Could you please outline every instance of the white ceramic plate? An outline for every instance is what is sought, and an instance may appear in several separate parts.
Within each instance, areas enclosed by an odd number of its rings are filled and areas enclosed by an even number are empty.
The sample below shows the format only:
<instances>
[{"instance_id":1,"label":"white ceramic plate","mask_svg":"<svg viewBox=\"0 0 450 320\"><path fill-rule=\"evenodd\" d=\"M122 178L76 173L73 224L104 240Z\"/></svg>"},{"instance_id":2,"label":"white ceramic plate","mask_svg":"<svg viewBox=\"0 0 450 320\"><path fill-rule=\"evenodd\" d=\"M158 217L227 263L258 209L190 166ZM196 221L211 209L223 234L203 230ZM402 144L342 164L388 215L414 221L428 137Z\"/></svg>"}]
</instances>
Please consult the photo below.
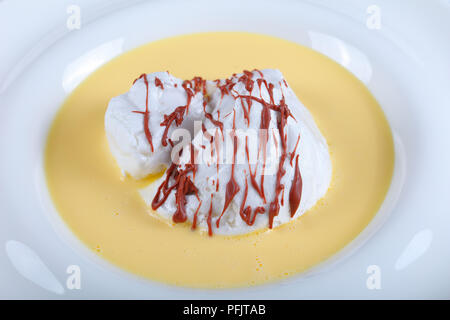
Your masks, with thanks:
<instances>
[{"instance_id":1,"label":"white ceramic plate","mask_svg":"<svg viewBox=\"0 0 450 320\"><path fill-rule=\"evenodd\" d=\"M0 298L177 298L287 299L310 298L450 298L450 168L450 146L448 124L450 117L450 40L450 2L445 0L429 3L422 1L255 1L228 0L224 1L99 1L94 5L80 1L82 24L80 29L69 30L64 22L49 32L37 43L22 43L26 39L15 39L11 45L28 46L31 50L13 66L0 65L0 76L0 245ZM365 83L380 103L389 121L395 138L396 156L394 180L381 210L365 231L338 255L307 273L281 282L249 288L226 290L196 290L165 285L138 278L110 265L84 247L71 233L58 216L49 197L45 184L42 163L46 134L53 117L64 99L85 77L106 62L118 55L142 44L169 36L202 31L249 31L277 36L308 46L329 56L352 72ZM81 271L81 289L70 289L66 282L74 266ZM372 289L373 276L380 276L380 288Z\"/></svg>"}]
</instances>

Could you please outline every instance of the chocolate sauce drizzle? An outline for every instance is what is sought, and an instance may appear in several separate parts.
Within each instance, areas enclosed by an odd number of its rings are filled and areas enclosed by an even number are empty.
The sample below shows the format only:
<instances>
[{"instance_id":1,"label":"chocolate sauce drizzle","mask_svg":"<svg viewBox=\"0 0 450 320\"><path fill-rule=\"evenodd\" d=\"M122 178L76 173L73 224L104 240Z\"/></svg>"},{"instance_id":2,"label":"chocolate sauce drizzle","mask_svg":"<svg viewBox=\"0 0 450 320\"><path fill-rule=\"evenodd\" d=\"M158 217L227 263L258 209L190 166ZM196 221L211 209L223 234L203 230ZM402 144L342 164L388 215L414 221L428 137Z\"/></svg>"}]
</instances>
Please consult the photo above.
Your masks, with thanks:
<instances>
[{"instance_id":1,"label":"chocolate sauce drizzle","mask_svg":"<svg viewBox=\"0 0 450 320\"><path fill-rule=\"evenodd\" d=\"M289 193L289 202L291 217L294 216L300 204L302 192L302 179L299 167L299 155L295 155L300 138L300 134L292 152L287 152L287 136L286 127L288 118L293 116L285 102L283 93L279 103L275 104L273 93L274 85L266 81L262 72L256 69L252 70L260 75L258 79L253 79L254 73L246 70L239 78L235 74L223 82L219 80L214 80L220 91L222 100L226 95L232 96L235 100L239 99L247 125L250 126L250 112L254 101L261 104L260 132L268 132L270 122L272 118L271 111L275 111L278 132L281 143L281 154L276 176L275 190L268 208L269 228L273 227L274 218L279 214L280 206L284 201L284 185L281 181L286 172L284 166L288 156L291 167L295 156L295 173ZM192 229L196 229L197 223L197 217L202 204L194 181L197 168L193 146L191 143L191 157L190 162L182 166L174 163L167 169L164 180L160 185L151 204L152 209L156 210L163 205L171 193L175 192L176 209L172 217L173 222L177 223L186 222L187 218L186 210L187 196L195 195L199 202L193 218ZM165 127L161 140L162 146L166 147L169 143L173 146L172 142L168 137L168 132L173 123L178 127L183 123L185 115L189 113L189 107L195 94L202 92L204 96L203 109L205 117L223 133L223 124L218 113L218 119L214 119L212 114L206 111L206 106L209 101L206 89L206 81L200 77L194 77L194 79L183 81L182 86L185 91L187 100L185 105L179 106L171 113L164 115L164 119L160 125ZM251 185L262 200L263 204L267 203L264 187L264 171L266 165L268 134L264 134L259 137L258 157L261 149L263 158L262 171L259 183L256 179L258 164L252 171L248 148L248 137L245 137L245 151L248 163L249 176ZM225 203L222 211L216 222L216 227L220 228L220 221L233 199L242 190L235 179L235 168L238 139L234 132L236 128L236 110L233 108L233 128L232 132L233 144L233 159L230 176L226 186ZM262 214L267 211L262 205L253 209L246 204L248 193L249 184L246 178L242 201L239 212L241 218L247 225L252 226L258 214ZM148 108L149 85L146 74L142 74L137 80L143 79L146 86L146 106L145 111L132 111L144 115L144 131L152 152L154 152L151 132L148 123L150 114ZM211 200L207 216L208 234L212 236L212 209L213 193L211 193ZM238 82L243 83L248 94L239 94L234 88ZM155 86L164 91L164 86L160 79L155 77ZM262 98L262 89L263 85L269 96L269 102ZM251 95L256 83L259 89L260 97ZM212 145L214 140L219 138L217 134L213 136L206 136ZM219 175L217 175L216 192L219 188ZM217 149L217 171L218 169L219 157ZM202 124L202 130L206 135L206 128ZM286 87L286 82L283 78L283 82Z\"/></svg>"}]
</instances>

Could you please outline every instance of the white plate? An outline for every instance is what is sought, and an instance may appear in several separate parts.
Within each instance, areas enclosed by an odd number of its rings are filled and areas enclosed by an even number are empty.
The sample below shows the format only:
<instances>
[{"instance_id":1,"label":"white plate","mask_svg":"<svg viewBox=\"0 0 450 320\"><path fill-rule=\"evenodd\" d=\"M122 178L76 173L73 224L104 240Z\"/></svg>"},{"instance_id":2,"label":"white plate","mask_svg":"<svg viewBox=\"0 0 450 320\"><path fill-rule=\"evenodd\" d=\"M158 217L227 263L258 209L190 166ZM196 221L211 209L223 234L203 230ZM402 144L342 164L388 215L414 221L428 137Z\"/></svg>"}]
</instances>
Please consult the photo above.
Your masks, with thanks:
<instances>
[{"instance_id":1,"label":"white plate","mask_svg":"<svg viewBox=\"0 0 450 320\"><path fill-rule=\"evenodd\" d=\"M442 0L431 3L409 1L402 4L392 1L250 1L230 0L218 2L197 0L193 1L96 1L101 7L85 5L81 9L82 24L80 29L70 30L63 24L49 33L29 51L19 63L11 67L0 83L0 220L0 284L0 297L7 298L232 298L236 299L361 298L450 298L450 251L448 247L450 240L450 146L448 130L450 115L450 61L450 2ZM66 96L91 72L114 57L141 44L174 35L196 32L221 31L248 31L273 35L306 45L329 56L348 69L365 83L380 103L387 116L394 134L396 147L395 177L387 198L373 222L355 241L334 258L308 273L281 282L249 288L226 290L195 290L164 285L135 277L112 266L81 245L60 219L49 198L43 175L42 158L47 130L55 113ZM67 267L77 265L81 271L81 290L69 289L66 283L68 276ZM371 290L370 277L374 271L379 275L381 288Z\"/></svg>"}]
</instances>

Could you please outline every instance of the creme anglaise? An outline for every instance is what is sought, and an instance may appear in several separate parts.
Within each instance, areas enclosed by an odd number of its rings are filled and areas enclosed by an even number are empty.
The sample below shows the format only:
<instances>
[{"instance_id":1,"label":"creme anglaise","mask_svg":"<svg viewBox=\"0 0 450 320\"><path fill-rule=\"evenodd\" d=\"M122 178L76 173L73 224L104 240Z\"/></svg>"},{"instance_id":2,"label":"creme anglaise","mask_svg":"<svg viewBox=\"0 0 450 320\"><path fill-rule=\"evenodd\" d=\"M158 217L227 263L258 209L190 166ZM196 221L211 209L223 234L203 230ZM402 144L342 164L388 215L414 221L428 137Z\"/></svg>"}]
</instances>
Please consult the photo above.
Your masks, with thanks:
<instances>
[{"instance_id":1,"label":"creme anglaise","mask_svg":"<svg viewBox=\"0 0 450 320\"><path fill-rule=\"evenodd\" d=\"M183 286L209 288L245 286L278 280L307 270L330 257L352 241L370 222L378 210L390 185L394 162L393 140L389 125L378 103L363 84L344 68L321 54L292 42L263 35L231 32L227 33L204 33L170 38L145 45L120 56L98 69L76 88L66 100L54 120L49 132L45 154L45 165L48 187L56 208L67 225L86 246L114 265L145 278ZM150 185L158 185L161 174L143 179L135 179L124 175L111 151L105 131L105 114L110 100L129 91L133 80L145 71L168 70L177 79L191 79L199 74L204 79L227 79L234 73L250 68L282 70L286 82L310 113L327 144L332 166L331 184L324 197L299 217L272 229L265 227L254 232L238 235L222 235L215 232L211 238L200 227L192 231L192 222L172 223L171 217L163 220L140 195ZM145 110L145 101L139 100L127 114L142 126L144 114L131 112ZM308 169L301 167L308 153L297 146L303 183L306 189ZM186 93L182 89L176 101L167 107L186 104ZM141 78L138 93L139 99L145 98L145 86ZM274 199L273 189L267 187L265 193L268 203ZM143 152L149 152L146 138L141 135ZM220 177L222 185L228 183L230 175ZM236 177L240 188L245 190L245 182ZM292 152L292 141L288 141L287 152ZM161 140L153 136L154 147ZM288 183L284 201L288 202ZM290 169L290 156L285 165ZM254 191L249 183L249 193ZM149 94L161 94L161 90ZM212 231L220 232L221 228Z\"/></svg>"}]
</instances>

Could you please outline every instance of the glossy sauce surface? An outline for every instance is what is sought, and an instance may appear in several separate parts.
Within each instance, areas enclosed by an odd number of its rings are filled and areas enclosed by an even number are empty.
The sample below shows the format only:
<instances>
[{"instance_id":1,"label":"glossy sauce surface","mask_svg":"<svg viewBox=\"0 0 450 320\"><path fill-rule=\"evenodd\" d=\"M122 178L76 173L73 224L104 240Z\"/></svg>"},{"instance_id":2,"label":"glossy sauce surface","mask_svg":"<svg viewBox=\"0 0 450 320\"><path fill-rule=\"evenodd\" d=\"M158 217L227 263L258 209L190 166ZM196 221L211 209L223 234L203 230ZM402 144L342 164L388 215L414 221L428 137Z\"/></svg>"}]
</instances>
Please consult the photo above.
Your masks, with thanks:
<instances>
[{"instance_id":1,"label":"glossy sauce surface","mask_svg":"<svg viewBox=\"0 0 450 320\"><path fill-rule=\"evenodd\" d=\"M45 164L48 186L56 208L68 226L84 244L112 263L128 271L158 281L192 287L222 287L245 286L280 279L303 271L323 261L341 249L358 235L376 214L388 190L393 171L394 153L391 131L380 107L364 85L338 64L318 53L297 44L268 36L244 33L207 33L176 37L154 42L131 51L115 59L99 69L83 82L68 98L57 115L50 130L46 149ZM154 176L139 182L123 177L108 148L104 130L104 115L109 99L129 90L132 81L141 74L167 70L176 77L190 79L197 75L209 79L223 78L232 73L255 68L278 68L299 98L311 112L318 126L328 142L333 166L333 179L327 194L318 204L298 219L273 230L265 230L243 236L229 237L216 235L210 237L186 224L171 224L157 218L140 197L137 190L151 182ZM288 155L286 161L297 162Z\"/></svg>"}]
</instances>

